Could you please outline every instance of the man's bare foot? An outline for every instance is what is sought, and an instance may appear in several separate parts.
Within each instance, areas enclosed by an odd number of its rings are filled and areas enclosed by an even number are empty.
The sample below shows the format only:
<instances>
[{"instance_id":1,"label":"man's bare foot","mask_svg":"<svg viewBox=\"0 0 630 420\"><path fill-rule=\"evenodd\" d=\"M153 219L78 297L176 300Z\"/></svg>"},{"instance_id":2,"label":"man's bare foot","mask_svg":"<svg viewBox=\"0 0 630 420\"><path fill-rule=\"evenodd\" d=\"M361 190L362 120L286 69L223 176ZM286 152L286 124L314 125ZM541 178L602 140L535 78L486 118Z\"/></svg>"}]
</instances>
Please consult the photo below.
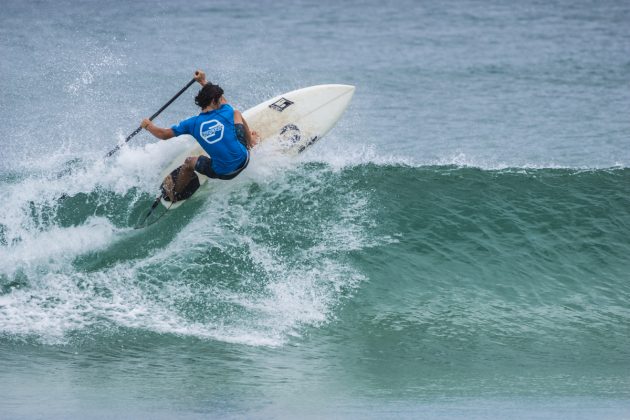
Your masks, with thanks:
<instances>
[{"instance_id":1,"label":"man's bare foot","mask_svg":"<svg viewBox=\"0 0 630 420\"><path fill-rule=\"evenodd\" d=\"M175 200L175 196L174 183L171 175L168 175L164 181L163 186L164 184L164 189L166 192L171 202L173 203L177 200Z\"/></svg>"}]
</instances>

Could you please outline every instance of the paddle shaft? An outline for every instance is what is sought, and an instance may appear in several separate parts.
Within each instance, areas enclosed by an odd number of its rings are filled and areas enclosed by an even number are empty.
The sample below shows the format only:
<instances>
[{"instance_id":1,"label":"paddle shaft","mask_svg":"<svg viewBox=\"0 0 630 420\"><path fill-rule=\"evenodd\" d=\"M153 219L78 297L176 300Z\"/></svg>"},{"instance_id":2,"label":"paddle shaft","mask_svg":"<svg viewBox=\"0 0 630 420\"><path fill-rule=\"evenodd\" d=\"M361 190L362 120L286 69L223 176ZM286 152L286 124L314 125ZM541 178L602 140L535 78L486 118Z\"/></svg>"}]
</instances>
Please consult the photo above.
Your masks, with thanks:
<instances>
[{"instance_id":1,"label":"paddle shaft","mask_svg":"<svg viewBox=\"0 0 630 420\"><path fill-rule=\"evenodd\" d=\"M152 121L154 119L163 111L182 94L197 80L192 79L175 95L157 111L148 119ZM109 157L116 153L124 144L128 142L136 135L141 131L142 131L142 127L140 126L126 138L123 144L118 144L115 148L108 152L105 158Z\"/></svg>"}]
</instances>

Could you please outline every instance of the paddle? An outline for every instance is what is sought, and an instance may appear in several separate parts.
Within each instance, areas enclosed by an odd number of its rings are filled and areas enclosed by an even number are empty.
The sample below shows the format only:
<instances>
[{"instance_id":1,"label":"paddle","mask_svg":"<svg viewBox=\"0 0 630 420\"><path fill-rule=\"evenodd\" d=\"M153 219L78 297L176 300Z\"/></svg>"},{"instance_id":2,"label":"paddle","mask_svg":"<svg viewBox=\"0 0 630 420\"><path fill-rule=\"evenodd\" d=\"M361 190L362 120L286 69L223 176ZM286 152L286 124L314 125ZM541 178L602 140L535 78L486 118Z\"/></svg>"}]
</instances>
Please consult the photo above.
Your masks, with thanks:
<instances>
[{"instance_id":1,"label":"paddle","mask_svg":"<svg viewBox=\"0 0 630 420\"><path fill-rule=\"evenodd\" d=\"M192 85L196 80L193 78L175 95L165 104L156 112L149 118L151 121L154 119L162 112ZM140 126L132 133L125 139L124 143L118 145L113 149L106 154L105 157L106 159L116 153L123 145L129 141L142 130L142 127ZM62 200L68 197L68 195L64 193L58 200ZM61 173L63 174L69 172L67 170Z\"/></svg>"},{"instance_id":2,"label":"paddle","mask_svg":"<svg viewBox=\"0 0 630 420\"><path fill-rule=\"evenodd\" d=\"M182 94L197 80L192 79L175 95L165 104L156 112L148 119L152 121L154 119L163 111ZM124 143L118 145L113 149L106 154L105 158L109 157L116 153L124 144L128 142L136 135L141 131L142 131L142 127L140 126L125 139Z\"/></svg>"}]
</instances>

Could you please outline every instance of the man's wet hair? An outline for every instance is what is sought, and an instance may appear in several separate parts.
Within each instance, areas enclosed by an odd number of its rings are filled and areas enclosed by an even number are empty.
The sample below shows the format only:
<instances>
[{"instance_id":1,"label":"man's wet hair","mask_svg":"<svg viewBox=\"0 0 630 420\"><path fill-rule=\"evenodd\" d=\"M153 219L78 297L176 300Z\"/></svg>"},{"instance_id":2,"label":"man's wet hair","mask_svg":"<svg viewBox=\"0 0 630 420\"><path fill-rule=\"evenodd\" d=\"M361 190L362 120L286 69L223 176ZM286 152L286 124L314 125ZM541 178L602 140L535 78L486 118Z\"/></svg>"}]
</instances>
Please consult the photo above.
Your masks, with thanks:
<instances>
[{"instance_id":1,"label":"man's wet hair","mask_svg":"<svg viewBox=\"0 0 630 420\"><path fill-rule=\"evenodd\" d=\"M219 101L224 92L220 86L210 83L206 83L200 90L195 98L195 104L202 108L205 108L212 103L216 101L217 102Z\"/></svg>"}]
</instances>

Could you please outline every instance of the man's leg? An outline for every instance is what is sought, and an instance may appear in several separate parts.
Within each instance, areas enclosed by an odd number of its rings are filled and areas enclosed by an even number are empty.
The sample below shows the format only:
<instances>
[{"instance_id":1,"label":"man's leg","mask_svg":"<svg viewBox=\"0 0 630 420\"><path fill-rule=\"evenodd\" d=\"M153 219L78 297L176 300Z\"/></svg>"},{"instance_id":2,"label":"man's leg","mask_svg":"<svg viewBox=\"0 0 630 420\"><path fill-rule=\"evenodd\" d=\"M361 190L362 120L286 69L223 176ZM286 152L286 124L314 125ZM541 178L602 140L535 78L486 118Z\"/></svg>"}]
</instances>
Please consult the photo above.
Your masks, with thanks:
<instances>
[{"instance_id":1,"label":"man's leg","mask_svg":"<svg viewBox=\"0 0 630 420\"><path fill-rule=\"evenodd\" d=\"M164 182L164 186L167 193L171 201L171 202L175 202L175 194L183 191L193 177L194 170L198 157L188 157L185 161L178 173L176 181L174 183L171 175L167 176Z\"/></svg>"}]
</instances>

